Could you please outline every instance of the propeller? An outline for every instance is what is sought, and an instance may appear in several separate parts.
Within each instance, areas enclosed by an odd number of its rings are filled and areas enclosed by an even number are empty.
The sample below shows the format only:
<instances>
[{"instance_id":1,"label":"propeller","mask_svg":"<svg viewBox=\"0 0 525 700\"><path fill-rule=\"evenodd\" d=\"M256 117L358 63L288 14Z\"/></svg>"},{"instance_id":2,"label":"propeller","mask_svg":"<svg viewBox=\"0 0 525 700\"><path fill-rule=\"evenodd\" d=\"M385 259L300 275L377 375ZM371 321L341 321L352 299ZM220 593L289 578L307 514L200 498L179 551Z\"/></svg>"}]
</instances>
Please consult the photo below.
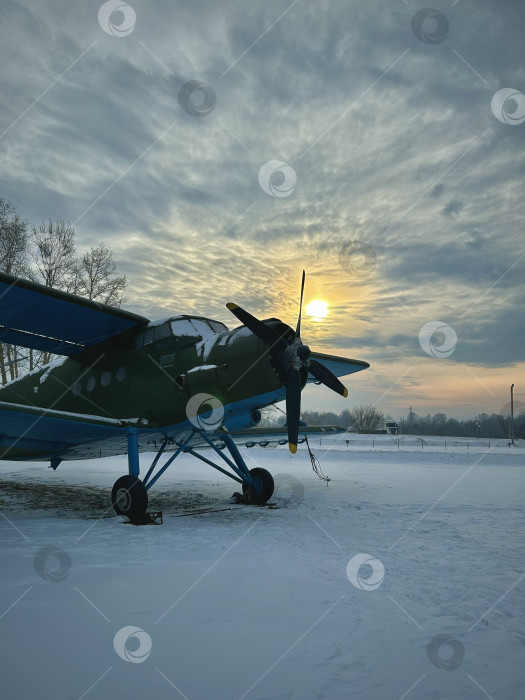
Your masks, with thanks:
<instances>
[{"instance_id":1,"label":"propeller","mask_svg":"<svg viewBox=\"0 0 525 700\"><path fill-rule=\"evenodd\" d=\"M301 289L300 298L299 312L296 330L296 338L300 338L301 323L302 311L303 296L304 292L305 278L305 270L303 270L302 275Z\"/></svg>"},{"instance_id":2,"label":"propeller","mask_svg":"<svg viewBox=\"0 0 525 700\"><path fill-rule=\"evenodd\" d=\"M289 448L294 455L297 451L300 417L301 395L302 388L306 382L308 373L312 374L318 381L345 398L348 396L348 390L331 371L315 359L310 359L311 351L307 345L303 344L300 336L301 328L302 308L305 280L305 271L303 270L302 277L298 320L295 332L287 325L281 336L273 329L236 304L231 302L225 305L250 331L267 345L274 364L286 388L286 411Z\"/></svg>"},{"instance_id":3,"label":"propeller","mask_svg":"<svg viewBox=\"0 0 525 700\"><path fill-rule=\"evenodd\" d=\"M348 396L348 390L336 376L322 364L313 358L309 363L308 368L310 373L320 382L345 398Z\"/></svg>"}]
</instances>

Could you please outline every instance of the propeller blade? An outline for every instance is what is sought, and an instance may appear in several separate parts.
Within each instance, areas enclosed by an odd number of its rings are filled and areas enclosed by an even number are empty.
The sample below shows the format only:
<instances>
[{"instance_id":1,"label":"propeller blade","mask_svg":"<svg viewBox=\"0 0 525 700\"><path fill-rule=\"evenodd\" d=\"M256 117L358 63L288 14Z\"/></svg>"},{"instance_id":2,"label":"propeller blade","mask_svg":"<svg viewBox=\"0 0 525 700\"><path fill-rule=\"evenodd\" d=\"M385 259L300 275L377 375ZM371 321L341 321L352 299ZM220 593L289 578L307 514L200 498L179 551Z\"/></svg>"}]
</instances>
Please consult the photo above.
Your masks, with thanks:
<instances>
[{"instance_id":1,"label":"propeller blade","mask_svg":"<svg viewBox=\"0 0 525 700\"><path fill-rule=\"evenodd\" d=\"M226 306L250 331L264 342L272 349L279 350L285 349L287 345L286 341L277 335L274 331L261 321L234 303L229 302Z\"/></svg>"},{"instance_id":2,"label":"propeller blade","mask_svg":"<svg viewBox=\"0 0 525 700\"><path fill-rule=\"evenodd\" d=\"M287 372L286 379L286 406L287 426L289 449L292 454L297 453L297 448L300 417L301 391L301 375L299 370L292 369Z\"/></svg>"},{"instance_id":3,"label":"propeller blade","mask_svg":"<svg viewBox=\"0 0 525 700\"><path fill-rule=\"evenodd\" d=\"M300 298L300 305L296 331L296 337L300 339L300 337L302 310L303 297L305 281L305 270L303 270L302 277L301 291Z\"/></svg>"},{"instance_id":4,"label":"propeller blade","mask_svg":"<svg viewBox=\"0 0 525 700\"><path fill-rule=\"evenodd\" d=\"M332 390L346 398L348 395L348 390L331 371L315 359L311 359L307 370L319 381Z\"/></svg>"}]
</instances>

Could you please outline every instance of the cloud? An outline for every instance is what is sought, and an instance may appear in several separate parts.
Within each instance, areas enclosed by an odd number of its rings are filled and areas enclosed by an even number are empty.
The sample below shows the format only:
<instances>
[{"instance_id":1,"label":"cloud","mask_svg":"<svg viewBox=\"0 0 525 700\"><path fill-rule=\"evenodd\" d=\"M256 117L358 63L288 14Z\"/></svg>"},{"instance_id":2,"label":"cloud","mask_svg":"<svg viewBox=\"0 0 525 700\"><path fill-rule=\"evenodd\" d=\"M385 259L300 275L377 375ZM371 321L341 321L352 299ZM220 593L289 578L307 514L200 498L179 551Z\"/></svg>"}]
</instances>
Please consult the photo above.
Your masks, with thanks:
<instances>
[{"instance_id":1,"label":"cloud","mask_svg":"<svg viewBox=\"0 0 525 700\"><path fill-rule=\"evenodd\" d=\"M465 206L464 202L463 202L456 198L449 200L443 209L443 215L450 217L454 217L458 215L462 211Z\"/></svg>"},{"instance_id":2,"label":"cloud","mask_svg":"<svg viewBox=\"0 0 525 700\"><path fill-rule=\"evenodd\" d=\"M240 3L132 1L138 20L128 38L108 37L97 24L98 4L68 5L52 0L42 5L26 0L4 4L5 38L0 49L2 62L0 131L10 128L0 141L0 192L36 224L44 217L74 220L79 245L86 248L103 240L111 246L129 280L127 295L131 309L153 316L180 310L210 315L232 324L223 304L233 299L261 316L280 316L291 323L296 317L300 269L308 269L307 294L327 299L331 309L326 323L307 327L313 342L335 351L356 349L375 361L385 382L394 361L419 357L418 329L429 320L441 319L458 327L458 345L453 362L497 368L523 363L524 244L522 187L525 128L500 124L489 109L493 93L508 85L525 92L522 31L525 10L519 0L508 0L504 14L496 2L437 3L449 19L450 33L440 45L423 44L410 30L413 6L340 2L271 6ZM272 198L259 187L258 171L269 159L287 162L297 174L297 185L291 197ZM218 99L209 117L194 118L182 110L176 96L184 82L197 79L210 83ZM374 250L378 260L369 275L357 276L351 264L341 265L340 252L357 240ZM431 396L444 365L424 375Z\"/></svg>"}]
</instances>

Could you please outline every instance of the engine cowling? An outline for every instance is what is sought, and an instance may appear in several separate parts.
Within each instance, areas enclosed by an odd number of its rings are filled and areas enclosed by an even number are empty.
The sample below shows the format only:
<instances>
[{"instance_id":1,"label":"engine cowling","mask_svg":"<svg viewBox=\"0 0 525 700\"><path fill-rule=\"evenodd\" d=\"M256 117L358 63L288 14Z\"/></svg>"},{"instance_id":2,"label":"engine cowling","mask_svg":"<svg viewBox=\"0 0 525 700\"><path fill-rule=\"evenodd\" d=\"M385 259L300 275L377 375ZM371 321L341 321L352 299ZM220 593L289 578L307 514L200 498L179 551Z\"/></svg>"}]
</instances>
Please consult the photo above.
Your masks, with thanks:
<instances>
[{"instance_id":1,"label":"engine cowling","mask_svg":"<svg viewBox=\"0 0 525 700\"><path fill-rule=\"evenodd\" d=\"M230 408L226 408L223 421L224 425L229 432L234 432L254 427L260 423L261 419L261 412L257 409L253 411L234 411Z\"/></svg>"}]
</instances>

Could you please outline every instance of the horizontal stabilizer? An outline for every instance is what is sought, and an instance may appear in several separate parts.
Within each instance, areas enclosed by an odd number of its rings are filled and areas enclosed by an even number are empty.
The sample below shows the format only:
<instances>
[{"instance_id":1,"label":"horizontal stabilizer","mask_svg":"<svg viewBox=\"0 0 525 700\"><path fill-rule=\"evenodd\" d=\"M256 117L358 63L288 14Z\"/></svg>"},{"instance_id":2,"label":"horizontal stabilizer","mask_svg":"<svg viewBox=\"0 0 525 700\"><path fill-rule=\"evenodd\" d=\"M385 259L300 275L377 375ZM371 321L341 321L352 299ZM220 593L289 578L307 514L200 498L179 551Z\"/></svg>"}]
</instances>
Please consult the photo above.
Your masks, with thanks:
<instances>
[{"instance_id":1,"label":"horizontal stabilizer","mask_svg":"<svg viewBox=\"0 0 525 700\"><path fill-rule=\"evenodd\" d=\"M363 361L341 357L333 355L315 352L311 352L311 358L316 360L327 368L337 377L342 377L366 369L370 367L369 363ZM308 379L309 383L317 380L311 374Z\"/></svg>"},{"instance_id":2,"label":"horizontal stabilizer","mask_svg":"<svg viewBox=\"0 0 525 700\"><path fill-rule=\"evenodd\" d=\"M89 348L135 327L148 324L148 320L144 317L113 307L93 301L27 280L0 272L0 342L11 344L67 356L77 355Z\"/></svg>"}]
</instances>

